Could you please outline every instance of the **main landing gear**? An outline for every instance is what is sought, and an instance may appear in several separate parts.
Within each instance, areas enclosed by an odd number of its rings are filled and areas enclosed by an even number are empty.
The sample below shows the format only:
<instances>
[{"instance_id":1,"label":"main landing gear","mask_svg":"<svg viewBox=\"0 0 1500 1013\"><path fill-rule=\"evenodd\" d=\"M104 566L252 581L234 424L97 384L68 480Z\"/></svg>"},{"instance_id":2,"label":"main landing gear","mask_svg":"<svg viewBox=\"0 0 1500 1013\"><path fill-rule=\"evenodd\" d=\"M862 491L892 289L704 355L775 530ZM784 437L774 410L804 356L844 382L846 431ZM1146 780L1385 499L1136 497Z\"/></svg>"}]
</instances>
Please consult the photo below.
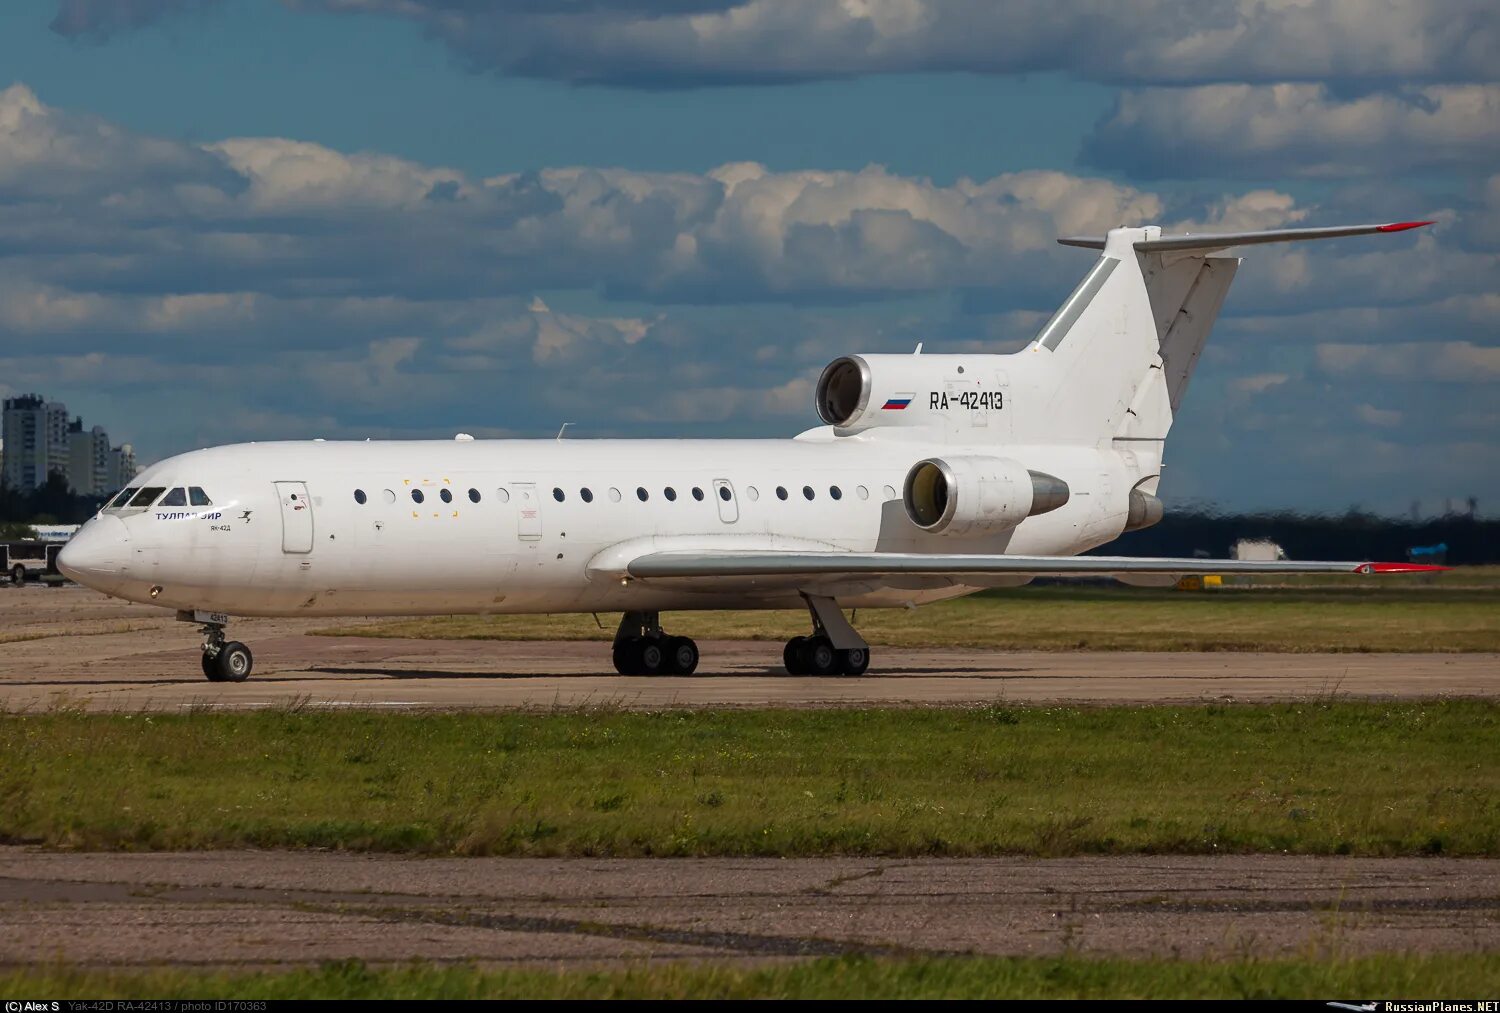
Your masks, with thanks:
<instances>
[{"instance_id":1,"label":"main landing gear","mask_svg":"<svg viewBox=\"0 0 1500 1013\"><path fill-rule=\"evenodd\" d=\"M869 667L870 655L868 645L846 620L833 598L804 595L814 626L813 635L793 637L784 647L783 659L787 672L792 675L863 675Z\"/></svg>"},{"instance_id":2,"label":"main landing gear","mask_svg":"<svg viewBox=\"0 0 1500 1013\"><path fill-rule=\"evenodd\" d=\"M208 620L202 620L203 613L179 613L179 618L188 621L200 621L203 638L201 663L204 676L211 682L243 682L250 676L253 666L253 654L246 645L237 641L226 641L224 629L228 617L214 614L215 618Z\"/></svg>"},{"instance_id":3,"label":"main landing gear","mask_svg":"<svg viewBox=\"0 0 1500 1013\"><path fill-rule=\"evenodd\" d=\"M696 644L691 638L671 636L662 633L658 612L630 611L623 615L613 643L613 664L621 675L653 675L657 674L688 675L696 669L699 661L699 652Z\"/></svg>"}]
</instances>

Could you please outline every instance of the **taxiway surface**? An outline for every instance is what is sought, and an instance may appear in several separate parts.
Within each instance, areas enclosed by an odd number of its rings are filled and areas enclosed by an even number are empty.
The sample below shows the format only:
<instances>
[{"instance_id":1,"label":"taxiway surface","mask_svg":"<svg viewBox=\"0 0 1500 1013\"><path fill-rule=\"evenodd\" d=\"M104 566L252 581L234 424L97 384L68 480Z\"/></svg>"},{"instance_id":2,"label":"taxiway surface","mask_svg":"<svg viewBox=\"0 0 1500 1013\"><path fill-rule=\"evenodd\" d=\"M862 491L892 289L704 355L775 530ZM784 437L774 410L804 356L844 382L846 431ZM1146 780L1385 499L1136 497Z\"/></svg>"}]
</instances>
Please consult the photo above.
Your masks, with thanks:
<instances>
[{"instance_id":1,"label":"taxiway surface","mask_svg":"<svg viewBox=\"0 0 1500 1013\"><path fill-rule=\"evenodd\" d=\"M1356 654L1029 652L875 647L873 675L857 678L788 677L781 672L778 642L704 641L702 667L693 677L621 677L610 671L607 642L419 640L308 636L308 630L349 621L320 619L237 619L232 635L252 646L256 673L244 684L209 684L199 672L196 631L163 610L121 602L81 588L31 588L0 592L0 708L28 711L62 705L99 710L175 710L209 705L230 708L297 705L429 709L578 707L951 705L993 702L1143 703L1360 697L1500 696L1500 654Z\"/></svg>"}]
</instances>

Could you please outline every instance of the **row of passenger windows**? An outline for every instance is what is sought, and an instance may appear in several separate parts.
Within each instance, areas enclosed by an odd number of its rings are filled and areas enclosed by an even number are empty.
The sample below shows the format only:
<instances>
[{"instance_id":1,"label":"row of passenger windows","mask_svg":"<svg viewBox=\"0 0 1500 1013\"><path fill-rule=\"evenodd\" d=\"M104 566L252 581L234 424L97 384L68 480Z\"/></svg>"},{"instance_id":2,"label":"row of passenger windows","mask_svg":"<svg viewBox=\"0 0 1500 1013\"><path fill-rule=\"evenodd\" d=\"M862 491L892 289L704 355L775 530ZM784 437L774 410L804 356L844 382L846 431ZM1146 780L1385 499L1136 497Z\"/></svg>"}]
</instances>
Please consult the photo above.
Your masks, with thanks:
<instances>
[{"instance_id":1,"label":"row of passenger windows","mask_svg":"<svg viewBox=\"0 0 1500 1013\"><path fill-rule=\"evenodd\" d=\"M421 488L414 488L409 491L413 503L423 504L427 495ZM589 487L581 487L578 492L579 498L586 503L594 502L594 493ZM437 494L443 503L452 503L455 497L450 489L442 487ZM720 486L717 490L719 498L727 502L734 498L730 486ZM843 498L844 492L837 484L828 487L828 496L836 501ZM811 485L801 487L801 495L810 502L816 498L817 492ZM679 495L673 486L663 487L662 495L669 501L675 501ZM367 504L369 498L363 489L354 489L354 500L361 505ZM778 499L786 502L791 495L785 486L777 486L774 491ZM637 487L634 494L642 502L649 501L651 494L645 487ZM566 502L567 494L561 487L553 487L552 496L558 502ZM861 500L869 499L869 491L865 485L857 485L854 494ZM472 503L481 503L482 496L478 489L470 488L466 493ZM611 487L607 493L610 502L618 502L623 498L619 489ZM746 487L747 497L753 501L758 500L760 495L758 487L751 485ZM695 486L690 489L692 497L699 502L705 499L704 489ZM509 501L510 495L506 489L499 489L496 497L502 502ZM887 485L883 491L887 499L894 498L895 490ZM387 489L384 494L387 502L395 502L395 494Z\"/></svg>"},{"instance_id":2,"label":"row of passenger windows","mask_svg":"<svg viewBox=\"0 0 1500 1013\"><path fill-rule=\"evenodd\" d=\"M124 489L109 502L104 509L146 508L154 505L160 507L185 506L203 507L212 505L212 500L201 487L179 487L168 490L164 487L129 487Z\"/></svg>"}]
</instances>

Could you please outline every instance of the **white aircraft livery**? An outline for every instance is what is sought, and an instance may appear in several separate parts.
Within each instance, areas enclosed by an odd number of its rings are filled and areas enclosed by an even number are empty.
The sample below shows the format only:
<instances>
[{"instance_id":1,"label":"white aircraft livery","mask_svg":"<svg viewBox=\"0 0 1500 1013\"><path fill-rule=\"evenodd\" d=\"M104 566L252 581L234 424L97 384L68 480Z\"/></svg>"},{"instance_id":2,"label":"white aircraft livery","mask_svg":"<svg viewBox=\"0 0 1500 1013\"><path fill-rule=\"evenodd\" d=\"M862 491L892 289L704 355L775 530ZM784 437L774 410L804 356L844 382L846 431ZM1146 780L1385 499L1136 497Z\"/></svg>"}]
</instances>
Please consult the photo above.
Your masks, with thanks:
<instances>
[{"instance_id":1,"label":"white aircraft livery","mask_svg":"<svg viewBox=\"0 0 1500 1013\"><path fill-rule=\"evenodd\" d=\"M213 681L243 681L252 669L250 648L225 637L232 616L293 616L623 612L612 659L620 674L691 673L700 659L694 641L662 631L663 610L808 608L813 629L785 644L784 664L791 674L861 674L871 662L868 646L844 615L844 608L910 607L1054 574L1111 576L1129 583L1160 584L1194 573L1386 571L1438 568L1376 563L1135 558L1078 555L1159 520L1164 442L1240 260L1223 251L1252 244L1395 232L1430 222L1166 237L1154 226L1058 241L1103 252L1031 344L1014 354L875 354L838 357L823 370L814 397L823 425L786 440L491 440L257 443L205 449L166 459L140 474L73 537L57 561L65 576L113 596L170 608L203 629L202 670Z\"/></svg>"}]
</instances>

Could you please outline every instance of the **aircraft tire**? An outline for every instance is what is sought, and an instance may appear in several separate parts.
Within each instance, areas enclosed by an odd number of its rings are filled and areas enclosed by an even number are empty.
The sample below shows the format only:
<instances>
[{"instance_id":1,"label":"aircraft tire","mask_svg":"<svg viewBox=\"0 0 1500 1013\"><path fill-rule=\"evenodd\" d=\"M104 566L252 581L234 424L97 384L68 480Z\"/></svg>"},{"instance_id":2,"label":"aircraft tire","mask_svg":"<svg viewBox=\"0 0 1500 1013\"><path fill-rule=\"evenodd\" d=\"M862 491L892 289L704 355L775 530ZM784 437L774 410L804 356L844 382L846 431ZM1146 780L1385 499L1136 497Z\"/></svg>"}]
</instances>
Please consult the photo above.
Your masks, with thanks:
<instances>
[{"instance_id":1,"label":"aircraft tire","mask_svg":"<svg viewBox=\"0 0 1500 1013\"><path fill-rule=\"evenodd\" d=\"M613 648L612 657L614 666L618 674L625 675L635 675L642 674L639 653L641 642L639 638L632 638L615 643Z\"/></svg>"},{"instance_id":2,"label":"aircraft tire","mask_svg":"<svg viewBox=\"0 0 1500 1013\"><path fill-rule=\"evenodd\" d=\"M806 639L799 651L805 674L824 676L840 672L841 664L840 652L835 649L828 638L823 636L815 636Z\"/></svg>"},{"instance_id":3,"label":"aircraft tire","mask_svg":"<svg viewBox=\"0 0 1500 1013\"><path fill-rule=\"evenodd\" d=\"M856 676L863 675L868 669L870 661L870 652L866 647L839 651L839 667L843 674L849 676Z\"/></svg>"},{"instance_id":4,"label":"aircraft tire","mask_svg":"<svg viewBox=\"0 0 1500 1013\"><path fill-rule=\"evenodd\" d=\"M17 585L21 585L25 582L26 572L25 567L21 564L17 563L12 568L10 572L10 579L13 584Z\"/></svg>"},{"instance_id":5,"label":"aircraft tire","mask_svg":"<svg viewBox=\"0 0 1500 1013\"><path fill-rule=\"evenodd\" d=\"M209 681L214 682L222 681L217 669L216 659L208 657L207 653L200 655L202 671L204 675Z\"/></svg>"},{"instance_id":6,"label":"aircraft tire","mask_svg":"<svg viewBox=\"0 0 1500 1013\"><path fill-rule=\"evenodd\" d=\"M253 668L253 657L249 648L241 642L229 642L222 647L213 661L219 676L219 681L242 682L248 678Z\"/></svg>"},{"instance_id":7,"label":"aircraft tire","mask_svg":"<svg viewBox=\"0 0 1500 1013\"><path fill-rule=\"evenodd\" d=\"M660 674L669 669L669 661L667 644L663 642L666 638L660 638L648 637L641 640L636 650L636 655L639 659L639 668L640 674L653 675Z\"/></svg>"},{"instance_id":8,"label":"aircraft tire","mask_svg":"<svg viewBox=\"0 0 1500 1013\"><path fill-rule=\"evenodd\" d=\"M802 664L801 649L808 637L798 636L787 641L784 647L783 654L784 667L789 675L799 675L806 674Z\"/></svg>"},{"instance_id":9,"label":"aircraft tire","mask_svg":"<svg viewBox=\"0 0 1500 1013\"><path fill-rule=\"evenodd\" d=\"M691 638L681 637L669 637L666 641L668 668L671 673L677 675L691 675L696 669L700 659L699 651L696 644Z\"/></svg>"}]
</instances>

